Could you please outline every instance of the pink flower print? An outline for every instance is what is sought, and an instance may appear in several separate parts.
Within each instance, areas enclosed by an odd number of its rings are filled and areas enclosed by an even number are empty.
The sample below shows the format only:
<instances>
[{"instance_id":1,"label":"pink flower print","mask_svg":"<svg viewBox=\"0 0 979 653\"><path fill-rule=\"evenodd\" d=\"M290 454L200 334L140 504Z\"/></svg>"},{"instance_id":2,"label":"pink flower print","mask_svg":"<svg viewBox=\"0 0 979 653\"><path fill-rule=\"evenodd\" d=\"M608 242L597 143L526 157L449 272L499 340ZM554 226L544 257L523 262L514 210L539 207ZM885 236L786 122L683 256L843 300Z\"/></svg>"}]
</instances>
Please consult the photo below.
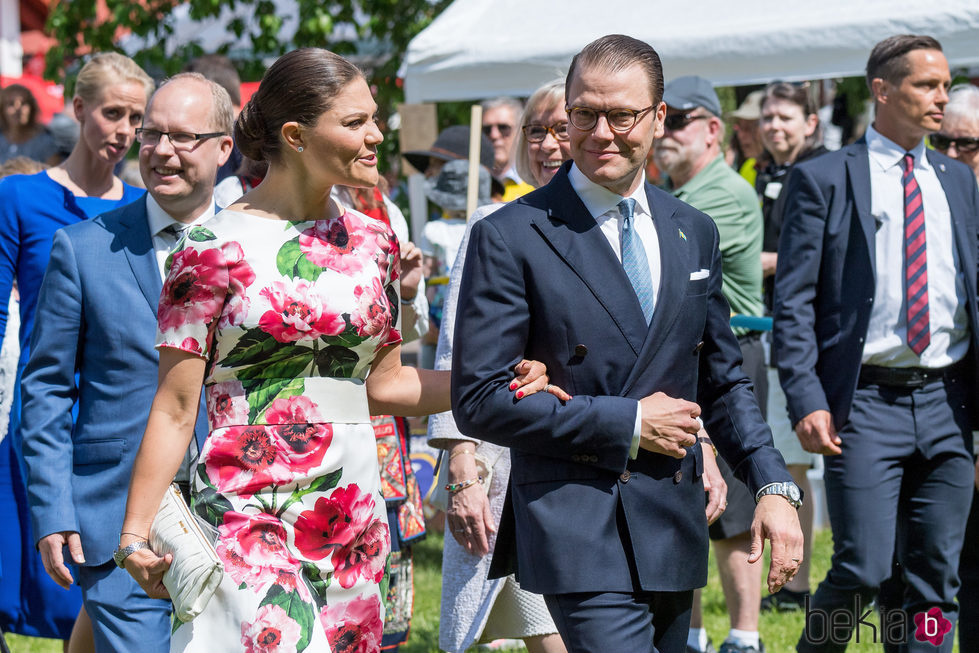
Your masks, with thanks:
<instances>
[{"instance_id":1,"label":"pink flower print","mask_svg":"<svg viewBox=\"0 0 979 653\"><path fill-rule=\"evenodd\" d=\"M346 324L340 313L330 310L326 303L326 298L318 294L312 283L302 279L291 280L287 279L272 282L270 286L262 289L259 294L269 301L271 308L262 315L258 325L280 342L293 342L303 339L314 339L324 335L338 335L344 331Z\"/></svg>"},{"instance_id":2,"label":"pink flower print","mask_svg":"<svg viewBox=\"0 0 979 653\"><path fill-rule=\"evenodd\" d=\"M286 545L286 532L281 522L273 516L266 513L251 515L230 511L224 514L224 522L219 528L219 539L215 551L226 564L226 569L234 582L239 585L243 583L259 591L278 581L281 572L296 573L301 564L291 555Z\"/></svg>"},{"instance_id":3,"label":"pink flower print","mask_svg":"<svg viewBox=\"0 0 979 653\"><path fill-rule=\"evenodd\" d=\"M173 254L171 267L164 284L158 311L159 329L164 332L170 329L176 329L186 324L207 324L220 313L225 294L226 268L223 253L217 249L206 249L200 252L192 248L186 248Z\"/></svg>"},{"instance_id":4,"label":"pink flower print","mask_svg":"<svg viewBox=\"0 0 979 653\"><path fill-rule=\"evenodd\" d=\"M196 339L192 337L186 337L181 343L179 347L181 350L200 355L203 355L203 349L200 342Z\"/></svg>"},{"instance_id":5,"label":"pink flower print","mask_svg":"<svg viewBox=\"0 0 979 653\"><path fill-rule=\"evenodd\" d=\"M312 560L320 560L332 554L335 568L337 560L347 561L353 550L366 546L374 550L379 537L382 541L377 549L382 552L380 564L383 572L384 558L389 548L387 525L374 518L374 499L370 494L362 493L356 483L345 487L336 489L330 496L318 498L313 509L302 512L295 522L295 544L303 556ZM362 561L354 561L360 564L344 571L347 577L364 565ZM380 531L373 527L375 522L382 527Z\"/></svg>"},{"instance_id":6,"label":"pink flower print","mask_svg":"<svg viewBox=\"0 0 979 653\"><path fill-rule=\"evenodd\" d=\"M245 653L294 653L297 649L297 645L301 635L301 628L298 622L290 617L286 611L279 605L270 604L259 607L254 621L241 623L241 642Z\"/></svg>"},{"instance_id":7,"label":"pink flower print","mask_svg":"<svg viewBox=\"0 0 979 653\"><path fill-rule=\"evenodd\" d=\"M306 472L320 464L332 441L333 429L331 424L323 422L312 401L303 395L273 400L265 414L266 422L275 426L271 429L285 446L277 446L278 455L283 465L297 473Z\"/></svg>"},{"instance_id":8,"label":"pink flower print","mask_svg":"<svg viewBox=\"0 0 979 653\"><path fill-rule=\"evenodd\" d=\"M227 381L209 385L205 391L208 415L213 429L227 426L244 425L248 424L249 407L243 386L240 381Z\"/></svg>"},{"instance_id":9,"label":"pink flower print","mask_svg":"<svg viewBox=\"0 0 979 653\"><path fill-rule=\"evenodd\" d=\"M291 424L323 421L318 411L315 404L306 396L299 395L285 398L277 398L269 405L265 415L267 424Z\"/></svg>"},{"instance_id":10,"label":"pink flower print","mask_svg":"<svg viewBox=\"0 0 979 653\"><path fill-rule=\"evenodd\" d=\"M271 484L288 480L292 474L288 469L282 469L271 434L264 426L236 426L216 430L209 436L211 441L205 457L205 468L207 476L221 493L238 493L247 499L256 491Z\"/></svg>"},{"instance_id":11,"label":"pink flower print","mask_svg":"<svg viewBox=\"0 0 979 653\"><path fill-rule=\"evenodd\" d=\"M219 322L220 327L238 326L244 322L250 303L246 290L255 281L255 274L251 267L245 260L243 251L239 243L233 241L225 243L221 248L228 267L229 279L229 290L228 297L223 313Z\"/></svg>"},{"instance_id":12,"label":"pink flower print","mask_svg":"<svg viewBox=\"0 0 979 653\"><path fill-rule=\"evenodd\" d=\"M374 278L370 285L360 285L353 290L357 303L356 309L350 313L350 321L357 329L358 335L368 337L382 335L390 325L391 321L390 307L380 279Z\"/></svg>"},{"instance_id":13,"label":"pink flower print","mask_svg":"<svg viewBox=\"0 0 979 653\"><path fill-rule=\"evenodd\" d=\"M334 576L343 588L352 588L360 576L370 582L379 583L383 577L387 556L390 550L389 529L387 523L380 520L373 520L357 537L349 546L334 550L332 561L335 569Z\"/></svg>"},{"instance_id":14,"label":"pink flower print","mask_svg":"<svg viewBox=\"0 0 979 653\"><path fill-rule=\"evenodd\" d=\"M337 218L330 220L317 220L314 226L302 232L299 238L300 249L310 262L321 267L335 270L344 274L355 274L363 269L365 255L361 250L365 241L364 222L348 211Z\"/></svg>"},{"instance_id":15,"label":"pink flower print","mask_svg":"<svg viewBox=\"0 0 979 653\"><path fill-rule=\"evenodd\" d=\"M320 613L320 622L326 633L332 653L376 653L380 648L383 631L383 620L380 599L375 593L365 598L359 597L352 601L324 606Z\"/></svg>"}]
</instances>

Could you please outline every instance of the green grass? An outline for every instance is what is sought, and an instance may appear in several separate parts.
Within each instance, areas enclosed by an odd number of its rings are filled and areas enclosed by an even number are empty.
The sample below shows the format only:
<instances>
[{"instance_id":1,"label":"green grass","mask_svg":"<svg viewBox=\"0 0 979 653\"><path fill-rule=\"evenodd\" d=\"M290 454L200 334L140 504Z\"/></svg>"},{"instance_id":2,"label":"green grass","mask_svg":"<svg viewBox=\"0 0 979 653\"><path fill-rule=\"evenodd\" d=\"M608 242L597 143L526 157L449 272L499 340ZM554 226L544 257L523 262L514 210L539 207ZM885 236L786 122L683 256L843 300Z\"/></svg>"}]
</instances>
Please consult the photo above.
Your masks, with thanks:
<instances>
[{"instance_id":1,"label":"green grass","mask_svg":"<svg viewBox=\"0 0 979 653\"><path fill-rule=\"evenodd\" d=\"M442 535L434 534L415 547L415 610L411 635L407 644L400 649L404 653L433 653L438 651L438 633L440 596ZM803 627L804 615L800 613L763 613L759 630L769 653L787 653L793 651ZM704 592L702 600L704 619L709 634L717 646L725 637L729 627L728 616L715 566L712 562L708 585ZM815 587L828 571L831 549L831 539L829 530L817 531L814 543L811 578ZM61 653L61 644L57 641L7 635L12 653ZM859 644L851 643L847 650L853 653L862 653L881 650L881 646L863 642Z\"/></svg>"}]
</instances>

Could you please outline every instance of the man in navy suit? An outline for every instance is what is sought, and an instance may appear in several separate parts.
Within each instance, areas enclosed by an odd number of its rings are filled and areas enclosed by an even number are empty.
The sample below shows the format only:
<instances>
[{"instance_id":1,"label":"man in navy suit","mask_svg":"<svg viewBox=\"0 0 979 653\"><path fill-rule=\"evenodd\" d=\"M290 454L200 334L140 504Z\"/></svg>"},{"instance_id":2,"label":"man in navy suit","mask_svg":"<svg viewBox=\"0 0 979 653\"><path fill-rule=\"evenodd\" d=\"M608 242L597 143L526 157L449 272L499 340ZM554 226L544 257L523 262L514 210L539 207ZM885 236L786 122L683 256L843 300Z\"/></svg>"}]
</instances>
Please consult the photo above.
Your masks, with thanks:
<instances>
[{"instance_id":1,"label":"man in navy suit","mask_svg":"<svg viewBox=\"0 0 979 653\"><path fill-rule=\"evenodd\" d=\"M729 326L729 308L721 292L721 265L717 229L707 215L644 183L644 165L654 137L661 135L665 111L661 65L653 47L619 34L596 40L575 57L568 76L566 93L573 164L566 164L550 183L473 226L461 288L453 360L453 412L461 431L512 448L511 492L500 525L493 564L497 574L515 570L523 588L543 594L569 651L684 651L693 589L707 583L707 537L701 455L696 445L700 412L722 455L759 500L753 525L752 562L760 558L764 537L773 541L769 587L780 587L795 571L802 556L802 538L794 504L800 499L740 367L741 353ZM574 396L568 402L536 395L515 404L509 395L507 370L524 356L545 362L552 380Z\"/></svg>"},{"instance_id":2,"label":"man in navy suit","mask_svg":"<svg viewBox=\"0 0 979 653\"><path fill-rule=\"evenodd\" d=\"M40 293L30 359L24 375L23 431L31 514L45 568L55 581L66 587L77 580L94 630L96 651L169 651L169 601L148 598L128 573L112 560L121 531L130 473L157 385L156 314L165 258L176 241L176 228L205 220L214 214L212 192L218 167L226 160L231 149L231 106L226 91L196 74L183 74L167 82L151 97L138 138L140 171L149 195L120 209L58 231ZM177 481L189 481L198 448L203 442L207 424L203 409L197 422L196 437ZM76 579L65 564L65 547L76 566ZM79 414L73 424L71 410L77 401Z\"/></svg>"},{"instance_id":3,"label":"man in navy suit","mask_svg":"<svg viewBox=\"0 0 979 653\"><path fill-rule=\"evenodd\" d=\"M893 553L903 569L903 606L907 618L886 635L892 640L907 626L907 650L952 651L958 564L972 493L973 475L971 432L977 399L973 380L978 354L976 291L979 200L975 178L967 166L924 147L923 136L940 128L951 76L939 43L927 36L900 35L877 43L868 60L866 76L876 107L875 121L862 140L837 152L797 166L790 175L775 287L775 352L791 418L804 449L824 455L826 492L834 540L833 566L812 599L798 651L842 651L882 582L890 576ZM848 628L829 628L833 610L853 612ZM864 640L874 634L863 625Z\"/></svg>"}]
</instances>

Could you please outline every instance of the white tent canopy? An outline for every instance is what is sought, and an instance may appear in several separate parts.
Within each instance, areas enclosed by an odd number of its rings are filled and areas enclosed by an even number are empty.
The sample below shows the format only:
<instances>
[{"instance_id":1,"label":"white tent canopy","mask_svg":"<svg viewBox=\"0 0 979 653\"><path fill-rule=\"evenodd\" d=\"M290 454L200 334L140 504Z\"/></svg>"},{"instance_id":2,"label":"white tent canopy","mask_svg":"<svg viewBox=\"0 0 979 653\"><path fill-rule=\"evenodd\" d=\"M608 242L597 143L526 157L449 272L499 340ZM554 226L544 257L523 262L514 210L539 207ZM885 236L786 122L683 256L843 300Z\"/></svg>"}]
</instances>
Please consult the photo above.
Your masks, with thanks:
<instances>
[{"instance_id":1,"label":"white tent canopy","mask_svg":"<svg viewBox=\"0 0 979 653\"><path fill-rule=\"evenodd\" d=\"M573 55L594 38L611 33L625 33L652 44L662 58L667 79L696 73L719 85L737 85L857 75L862 74L871 46L889 35L901 33L927 34L939 39L953 68L979 65L979 2L973 0L783 0L779 2L755 0L696 0L689 3L675 0L563 0L559 3L540 0L457 0L410 43L402 71L407 102L468 100L501 95L526 96L543 83L565 73Z\"/></svg>"}]
</instances>

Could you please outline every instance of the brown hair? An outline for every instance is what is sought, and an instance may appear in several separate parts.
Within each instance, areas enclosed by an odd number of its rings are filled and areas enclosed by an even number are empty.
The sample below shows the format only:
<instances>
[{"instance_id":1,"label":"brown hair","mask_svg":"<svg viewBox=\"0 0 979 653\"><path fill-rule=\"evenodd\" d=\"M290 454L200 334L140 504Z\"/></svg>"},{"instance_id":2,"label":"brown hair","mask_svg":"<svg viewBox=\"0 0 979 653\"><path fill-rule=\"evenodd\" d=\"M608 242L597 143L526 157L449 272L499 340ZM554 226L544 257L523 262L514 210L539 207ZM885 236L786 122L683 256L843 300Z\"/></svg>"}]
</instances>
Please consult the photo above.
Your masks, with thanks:
<instances>
[{"instance_id":1,"label":"brown hair","mask_svg":"<svg viewBox=\"0 0 979 653\"><path fill-rule=\"evenodd\" d=\"M20 84L11 84L0 91L0 107L6 104L7 98L19 96L25 101L29 108L28 130L36 126L39 112L39 105L34 95L27 87ZM10 128L6 121L5 111L0 111L0 130L6 130Z\"/></svg>"},{"instance_id":2,"label":"brown hair","mask_svg":"<svg viewBox=\"0 0 979 653\"><path fill-rule=\"evenodd\" d=\"M866 80L868 87L872 89L872 81L876 78L880 78L891 83L897 83L907 75L910 71L905 55L912 51L924 49L942 51L942 45L931 36L903 34L889 37L876 44L872 50L866 65Z\"/></svg>"},{"instance_id":3,"label":"brown hair","mask_svg":"<svg viewBox=\"0 0 979 653\"><path fill-rule=\"evenodd\" d=\"M566 96L570 99L570 87L578 68L596 68L612 72L616 72L638 63L646 72L654 107L660 103L664 90L664 85L662 65L658 54L649 44L626 35L606 35L590 43L573 58L566 80Z\"/></svg>"},{"instance_id":4,"label":"brown hair","mask_svg":"<svg viewBox=\"0 0 979 653\"><path fill-rule=\"evenodd\" d=\"M265 73L258 89L241 111L235 125L234 136L237 146L246 157L256 160L277 160L282 150L281 129L286 122L294 121L305 127L311 127L325 111L330 109L334 97L355 79L364 79L363 73L345 58L321 48L302 48L287 53L278 59Z\"/></svg>"},{"instance_id":5,"label":"brown hair","mask_svg":"<svg viewBox=\"0 0 979 653\"><path fill-rule=\"evenodd\" d=\"M769 100L776 99L789 102L799 107L806 119L813 115L818 115L818 108L811 92L811 86L808 82L800 84L794 84L786 82L773 82L764 89L760 107L763 115L765 106ZM809 151L818 145L822 139L821 125L817 125L817 127L811 135L807 136L799 154Z\"/></svg>"}]
</instances>

